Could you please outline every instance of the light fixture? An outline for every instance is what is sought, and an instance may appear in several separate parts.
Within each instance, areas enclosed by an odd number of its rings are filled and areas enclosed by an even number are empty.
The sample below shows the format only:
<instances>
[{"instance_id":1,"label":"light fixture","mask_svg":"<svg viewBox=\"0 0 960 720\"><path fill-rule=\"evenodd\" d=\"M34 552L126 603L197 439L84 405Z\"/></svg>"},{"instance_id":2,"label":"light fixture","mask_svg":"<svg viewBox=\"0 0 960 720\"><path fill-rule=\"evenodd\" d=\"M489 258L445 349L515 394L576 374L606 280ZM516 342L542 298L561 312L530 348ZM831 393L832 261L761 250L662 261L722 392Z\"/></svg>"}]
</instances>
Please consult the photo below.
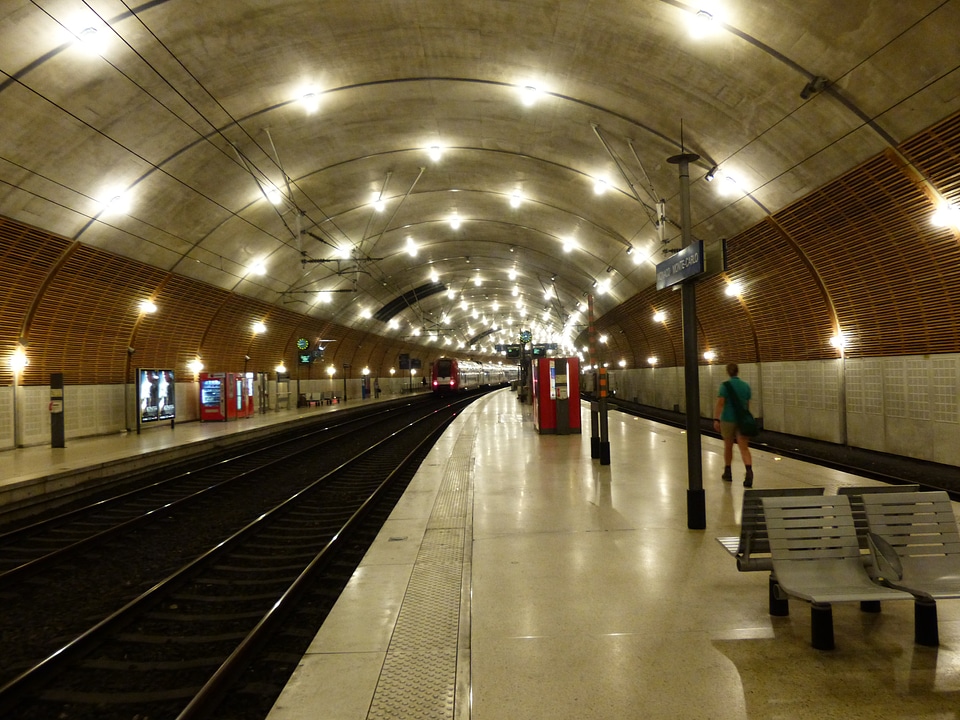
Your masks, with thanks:
<instances>
[{"instance_id":1,"label":"light fixture","mask_svg":"<svg viewBox=\"0 0 960 720\"><path fill-rule=\"evenodd\" d=\"M523 104L528 107L534 105L540 94L538 88L532 85L526 85L521 88L521 99Z\"/></svg>"},{"instance_id":2,"label":"light fixture","mask_svg":"<svg viewBox=\"0 0 960 720\"><path fill-rule=\"evenodd\" d=\"M278 375L287 373L287 369L284 363L281 359L281 362L275 367L275 371Z\"/></svg>"},{"instance_id":3,"label":"light fixture","mask_svg":"<svg viewBox=\"0 0 960 720\"><path fill-rule=\"evenodd\" d=\"M554 291L552 286L548 286L544 291L544 300L549 300L553 297Z\"/></svg>"},{"instance_id":4,"label":"light fixture","mask_svg":"<svg viewBox=\"0 0 960 720\"><path fill-rule=\"evenodd\" d=\"M364 367L361 372L362 375L366 377L370 375L370 371L369 367Z\"/></svg>"},{"instance_id":5,"label":"light fixture","mask_svg":"<svg viewBox=\"0 0 960 720\"><path fill-rule=\"evenodd\" d=\"M376 211L381 213L385 208L385 202L382 197L382 193L374 192L373 195L374 196L372 202Z\"/></svg>"},{"instance_id":6,"label":"light fixture","mask_svg":"<svg viewBox=\"0 0 960 720\"><path fill-rule=\"evenodd\" d=\"M473 282L476 287L480 287L482 284L482 279L478 271L475 277L474 278Z\"/></svg>"},{"instance_id":7,"label":"light fixture","mask_svg":"<svg viewBox=\"0 0 960 720\"><path fill-rule=\"evenodd\" d=\"M654 356L652 356L647 358L647 363L652 366L655 366L658 362L658 358Z\"/></svg>"},{"instance_id":8,"label":"light fixture","mask_svg":"<svg viewBox=\"0 0 960 720\"><path fill-rule=\"evenodd\" d=\"M837 332L837 334L831 337L829 341L831 346L840 350L842 350L847 346L848 342L847 337L841 332Z\"/></svg>"},{"instance_id":9,"label":"light fixture","mask_svg":"<svg viewBox=\"0 0 960 720\"><path fill-rule=\"evenodd\" d=\"M265 193L267 198L273 205L280 205L283 201L283 196L279 189L272 185L266 186Z\"/></svg>"},{"instance_id":10,"label":"light fixture","mask_svg":"<svg viewBox=\"0 0 960 720\"><path fill-rule=\"evenodd\" d=\"M336 372L336 368L332 365L331 365L327 367L326 371L328 375L332 379ZM391 369L391 374L393 374L393 369Z\"/></svg>"},{"instance_id":11,"label":"light fixture","mask_svg":"<svg viewBox=\"0 0 960 720\"><path fill-rule=\"evenodd\" d=\"M369 319L373 316L370 310L366 308L362 308L359 313L362 319Z\"/></svg>"},{"instance_id":12,"label":"light fixture","mask_svg":"<svg viewBox=\"0 0 960 720\"><path fill-rule=\"evenodd\" d=\"M600 344L605 344L607 343L609 338L606 334L601 334L597 339Z\"/></svg>"},{"instance_id":13,"label":"light fixture","mask_svg":"<svg viewBox=\"0 0 960 720\"><path fill-rule=\"evenodd\" d=\"M565 237L562 239L563 245L563 252L568 253L577 248L577 242L571 237Z\"/></svg>"},{"instance_id":14,"label":"light fixture","mask_svg":"<svg viewBox=\"0 0 960 720\"><path fill-rule=\"evenodd\" d=\"M740 283L734 281L734 282L729 283L725 289L725 294L730 297L735 297L739 296L742 292L742 287Z\"/></svg>"},{"instance_id":15,"label":"light fixture","mask_svg":"<svg viewBox=\"0 0 960 720\"><path fill-rule=\"evenodd\" d=\"M517 272L515 266L508 271L508 277L511 281L516 280L517 276Z\"/></svg>"},{"instance_id":16,"label":"light fixture","mask_svg":"<svg viewBox=\"0 0 960 720\"><path fill-rule=\"evenodd\" d=\"M87 27L80 32L77 36L80 47L88 54L92 56L101 56L106 49L107 39L106 34L101 32L96 27Z\"/></svg>"},{"instance_id":17,"label":"light fixture","mask_svg":"<svg viewBox=\"0 0 960 720\"><path fill-rule=\"evenodd\" d=\"M512 289L511 293L513 297L518 297L520 293L519 288L519 286L515 284Z\"/></svg>"},{"instance_id":18,"label":"light fixture","mask_svg":"<svg viewBox=\"0 0 960 720\"><path fill-rule=\"evenodd\" d=\"M252 330L254 334L261 334L266 332L266 325L262 321L258 321L252 324Z\"/></svg>"},{"instance_id":19,"label":"light fixture","mask_svg":"<svg viewBox=\"0 0 960 720\"><path fill-rule=\"evenodd\" d=\"M709 169L704 178L706 182L711 182L713 181L718 170L718 166L714 166Z\"/></svg>"},{"instance_id":20,"label":"light fixture","mask_svg":"<svg viewBox=\"0 0 960 720\"><path fill-rule=\"evenodd\" d=\"M412 237L408 236L406 239L406 250L407 254L414 258L417 255L418 249L416 244Z\"/></svg>"},{"instance_id":21,"label":"light fixture","mask_svg":"<svg viewBox=\"0 0 960 720\"><path fill-rule=\"evenodd\" d=\"M153 302L147 299L141 301L139 305L139 309L142 314L151 314L157 312L157 306Z\"/></svg>"},{"instance_id":22,"label":"light fixture","mask_svg":"<svg viewBox=\"0 0 960 720\"><path fill-rule=\"evenodd\" d=\"M431 268L430 277L431 282L436 283L439 281L439 276L436 270Z\"/></svg>"},{"instance_id":23,"label":"light fixture","mask_svg":"<svg viewBox=\"0 0 960 720\"><path fill-rule=\"evenodd\" d=\"M625 359L621 359L618 363L618 366L621 368L625 368L627 363Z\"/></svg>"},{"instance_id":24,"label":"light fixture","mask_svg":"<svg viewBox=\"0 0 960 720\"><path fill-rule=\"evenodd\" d=\"M600 195L604 194L607 190L609 186L608 182L602 178L595 178L593 190L595 195Z\"/></svg>"},{"instance_id":25,"label":"light fixture","mask_svg":"<svg viewBox=\"0 0 960 720\"><path fill-rule=\"evenodd\" d=\"M814 76L804 87L800 93L800 98L806 100L822 91L828 83L826 78L819 76Z\"/></svg>"},{"instance_id":26,"label":"light fixture","mask_svg":"<svg viewBox=\"0 0 960 720\"><path fill-rule=\"evenodd\" d=\"M937 227L955 227L960 228L960 208L950 204L943 204L935 211L931 217L931 223Z\"/></svg>"},{"instance_id":27,"label":"light fixture","mask_svg":"<svg viewBox=\"0 0 960 720\"><path fill-rule=\"evenodd\" d=\"M700 9L690 20L689 28L690 36L696 39L702 39L712 34L715 30L715 18L713 13L704 9Z\"/></svg>"},{"instance_id":28,"label":"light fixture","mask_svg":"<svg viewBox=\"0 0 960 720\"><path fill-rule=\"evenodd\" d=\"M250 266L249 271L250 274L261 276L266 274L266 268L265 264L261 259Z\"/></svg>"},{"instance_id":29,"label":"light fixture","mask_svg":"<svg viewBox=\"0 0 960 720\"><path fill-rule=\"evenodd\" d=\"M631 255L634 251L634 249L632 245L631 245L627 247L626 252L625 250L627 256Z\"/></svg>"},{"instance_id":30,"label":"light fixture","mask_svg":"<svg viewBox=\"0 0 960 720\"><path fill-rule=\"evenodd\" d=\"M187 368L195 375L199 374L204 368L204 365L199 356L194 358L194 359L187 363Z\"/></svg>"},{"instance_id":31,"label":"light fixture","mask_svg":"<svg viewBox=\"0 0 960 720\"><path fill-rule=\"evenodd\" d=\"M521 204L523 198L519 190L515 190L511 195L510 199L510 203L511 207L516 208Z\"/></svg>"},{"instance_id":32,"label":"light fixture","mask_svg":"<svg viewBox=\"0 0 960 720\"><path fill-rule=\"evenodd\" d=\"M719 184L718 191L724 195L733 195L738 194L741 192L738 181L733 177L729 175L725 175Z\"/></svg>"},{"instance_id":33,"label":"light fixture","mask_svg":"<svg viewBox=\"0 0 960 720\"><path fill-rule=\"evenodd\" d=\"M396 369L392 367L391 367L389 371L390 375L393 376L395 375L396 371Z\"/></svg>"},{"instance_id":34,"label":"light fixture","mask_svg":"<svg viewBox=\"0 0 960 720\"><path fill-rule=\"evenodd\" d=\"M29 366L29 360L26 354L25 350L22 346L18 346L10 357L8 362L10 368L13 373L17 374L23 371L28 364Z\"/></svg>"},{"instance_id":35,"label":"light fixture","mask_svg":"<svg viewBox=\"0 0 960 720\"><path fill-rule=\"evenodd\" d=\"M319 109L319 94L313 91L307 91L302 93L299 99L299 102L304 111L308 114L313 114Z\"/></svg>"},{"instance_id":36,"label":"light fixture","mask_svg":"<svg viewBox=\"0 0 960 720\"><path fill-rule=\"evenodd\" d=\"M319 291L316 300L321 303L327 304L332 301L332 294L327 291Z\"/></svg>"},{"instance_id":37,"label":"light fixture","mask_svg":"<svg viewBox=\"0 0 960 720\"><path fill-rule=\"evenodd\" d=\"M389 320L388 324L388 328L394 330L398 329L399 327L399 323L397 319L393 318Z\"/></svg>"},{"instance_id":38,"label":"light fixture","mask_svg":"<svg viewBox=\"0 0 960 720\"><path fill-rule=\"evenodd\" d=\"M461 224L461 219L456 211L449 219L449 223L452 229L456 230L460 228Z\"/></svg>"},{"instance_id":39,"label":"light fixture","mask_svg":"<svg viewBox=\"0 0 960 720\"><path fill-rule=\"evenodd\" d=\"M440 146L431 146L429 149L429 156L432 161L436 162L440 160L442 156L442 150Z\"/></svg>"},{"instance_id":40,"label":"light fixture","mask_svg":"<svg viewBox=\"0 0 960 720\"><path fill-rule=\"evenodd\" d=\"M711 362L716 359L716 354L713 350L708 350L703 353L703 357L707 362Z\"/></svg>"},{"instance_id":41,"label":"light fixture","mask_svg":"<svg viewBox=\"0 0 960 720\"><path fill-rule=\"evenodd\" d=\"M654 322L665 322L666 318L665 312L661 311L656 311L652 318Z\"/></svg>"},{"instance_id":42,"label":"light fixture","mask_svg":"<svg viewBox=\"0 0 960 720\"><path fill-rule=\"evenodd\" d=\"M452 300L455 296L455 292L452 287L448 286L446 293L447 298Z\"/></svg>"}]
</instances>

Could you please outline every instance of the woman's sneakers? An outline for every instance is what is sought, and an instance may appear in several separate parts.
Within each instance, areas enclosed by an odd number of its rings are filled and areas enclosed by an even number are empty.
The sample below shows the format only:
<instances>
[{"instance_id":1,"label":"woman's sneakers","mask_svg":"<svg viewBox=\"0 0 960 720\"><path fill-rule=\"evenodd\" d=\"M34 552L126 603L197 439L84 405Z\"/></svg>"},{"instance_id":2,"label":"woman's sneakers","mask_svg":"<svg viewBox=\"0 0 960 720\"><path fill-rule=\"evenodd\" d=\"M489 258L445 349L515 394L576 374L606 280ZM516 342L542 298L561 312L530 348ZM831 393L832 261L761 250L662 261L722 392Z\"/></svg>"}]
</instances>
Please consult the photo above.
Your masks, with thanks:
<instances>
[{"instance_id":1,"label":"woman's sneakers","mask_svg":"<svg viewBox=\"0 0 960 720\"><path fill-rule=\"evenodd\" d=\"M753 472L751 466L747 466L744 480L743 485L744 487L748 488L752 487L754 477Z\"/></svg>"}]
</instances>

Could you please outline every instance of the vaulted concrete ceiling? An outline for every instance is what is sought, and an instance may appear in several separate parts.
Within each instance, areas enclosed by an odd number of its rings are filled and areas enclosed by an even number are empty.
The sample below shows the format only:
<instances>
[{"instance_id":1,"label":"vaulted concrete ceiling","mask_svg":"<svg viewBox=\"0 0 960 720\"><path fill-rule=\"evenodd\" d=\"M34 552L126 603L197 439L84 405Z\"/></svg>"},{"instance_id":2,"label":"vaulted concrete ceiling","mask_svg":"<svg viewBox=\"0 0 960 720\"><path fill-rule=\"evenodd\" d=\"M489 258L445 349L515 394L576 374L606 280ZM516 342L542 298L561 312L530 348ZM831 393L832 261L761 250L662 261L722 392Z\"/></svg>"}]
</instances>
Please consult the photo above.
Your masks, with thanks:
<instances>
[{"instance_id":1,"label":"vaulted concrete ceiling","mask_svg":"<svg viewBox=\"0 0 960 720\"><path fill-rule=\"evenodd\" d=\"M8 0L0 8L0 213L92 246L299 312L390 336L423 337L432 332L462 343L498 325L509 332L487 335L483 343L512 341L519 327L533 327L537 342L559 339L564 323L583 328L577 305L593 292L598 316L654 283L654 266L680 245L677 167L666 160L683 149L701 156L691 169L693 234L707 241L734 235L868 158L960 109L960 0L701 0L481 0L227 1L155 0L136 5L115 0ZM658 228L657 200L664 198L666 221ZM716 182L703 177L716 166Z\"/></svg>"}]
</instances>

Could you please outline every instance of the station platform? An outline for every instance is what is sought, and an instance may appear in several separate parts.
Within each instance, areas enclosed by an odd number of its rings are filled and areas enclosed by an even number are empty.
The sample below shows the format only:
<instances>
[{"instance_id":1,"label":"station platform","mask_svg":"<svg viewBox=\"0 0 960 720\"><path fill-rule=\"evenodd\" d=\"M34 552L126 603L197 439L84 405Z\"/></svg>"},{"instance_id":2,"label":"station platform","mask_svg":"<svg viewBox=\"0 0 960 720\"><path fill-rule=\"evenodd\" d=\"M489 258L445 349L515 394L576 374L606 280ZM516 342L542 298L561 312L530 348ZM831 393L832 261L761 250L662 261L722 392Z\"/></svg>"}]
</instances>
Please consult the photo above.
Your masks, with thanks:
<instances>
[{"instance_id":1,"label":"station platform","mask_svg":"<svg viewBox=\"0 0 960 720\"><path fill-rule=\"evenodd\" d=\"M53 448L48 445L27 447L0 451L0 510L7 518L15 518L19 512L28 513L32 504L42 497L45 501L58 497L67 500L75 490L120 473L133 473L156 466L188 459L192 456L270 434L285 425L292 425L321 414L400 399L402 397L385 395L377 399L365 398L339 404L275 410L227 422L188 422L171 425L167 422L145 426L139 434L135 431L86 438L68 439L64 448Z\"/></svg>"},{"instance_id":2,"label":"station platform","mask_svg":"<svg viewBox=\"0 0 960 720\"><path fill-rule=\"evenodd\" d=\"M743 466L734 457L735 482L722 482L722 442L702 437L707 530L687 530L686 438L682 430L611 411L609 418L610 465L591 459L588 405L582 405L582 435L537 435L529 408L505 390L486 395L458 417L425 461L277 701L267 720L418 718L468 720L562 720L806 718L956 718L960 702L960 601L939 601L940 647L930 648L913 644L913 601L886 602L880 614L862 613L856 604L834 605L836 649L825 653L811 648L809 605L792 600L789 618L768 615L768 572L742 573L714 537L739 534ZM840 485L871 485L873 481L753 449L755 487L823 486L832 495Z\"/></svg>"}]
</instances>

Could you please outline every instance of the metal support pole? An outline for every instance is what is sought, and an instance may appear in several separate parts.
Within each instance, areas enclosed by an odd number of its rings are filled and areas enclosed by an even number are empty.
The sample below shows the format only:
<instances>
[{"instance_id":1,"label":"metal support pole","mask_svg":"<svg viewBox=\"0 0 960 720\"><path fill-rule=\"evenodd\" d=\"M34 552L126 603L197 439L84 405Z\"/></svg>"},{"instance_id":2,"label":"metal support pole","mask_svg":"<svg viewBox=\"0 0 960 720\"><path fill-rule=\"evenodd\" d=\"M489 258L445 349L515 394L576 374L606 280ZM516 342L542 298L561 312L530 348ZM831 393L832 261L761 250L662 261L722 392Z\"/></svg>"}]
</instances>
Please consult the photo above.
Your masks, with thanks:
<instances>
[{"instance_id":1,"label":"metal support pole","mask_svg":"<svg viewBox=\"0 0 960 720\"><path fill-rule=\"evenodd\" d=\"M682 332L683 336L688 478L687 505L688 503L688 529L706 529L705 498L702 481L702 468L700 424L699 381L699 357L697 345L696 300L695 285L691 279L682 284ZM691 152L669 157L668 162L679 165L682 246L687 247L692 241L689 183L689 163L700 158Z\"/></svg>"},{"instance_id":2,"label":"metal support pole","mask_svg":"<svg viewBox=\"0 0 960 720\"><path fill-rule=\"evenodd\" d=\"M600 434L599 443L599 457L601 465L610 465L610 445L608 427L607 386L607 371L605 367L600 367L598 371L599 407L599 430Z\"/></svg>"},{"instance_id":3,"label":"metal support pole","mask_svg":"<svg viewBox=\"0 0 960 720\"><path fill-rule=\"evenodd\" d=\"M593 400L590 404L591 418L591 459L597 459L600 457L599 415L599 402Z\"/></svg>"}]
</instances>

